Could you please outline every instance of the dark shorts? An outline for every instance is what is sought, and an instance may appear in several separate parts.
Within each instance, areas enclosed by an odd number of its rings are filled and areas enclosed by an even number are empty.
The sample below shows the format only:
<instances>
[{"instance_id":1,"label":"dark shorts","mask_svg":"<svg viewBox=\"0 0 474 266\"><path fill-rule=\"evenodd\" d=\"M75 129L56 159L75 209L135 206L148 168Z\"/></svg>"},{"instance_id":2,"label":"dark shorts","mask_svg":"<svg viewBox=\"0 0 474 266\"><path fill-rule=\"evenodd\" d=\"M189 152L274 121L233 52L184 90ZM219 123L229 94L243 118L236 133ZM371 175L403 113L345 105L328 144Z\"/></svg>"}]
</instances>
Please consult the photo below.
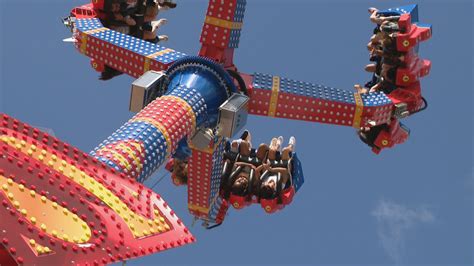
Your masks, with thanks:
<instances>
[{"instance_id":1,"label":"dark shorts","mask_svg":"<svg viewBox=\"0 0 474 266\"><path fill-rule=\"evenodd\" d=\"M131 16L135 15L138 10L138 7L136 7L128 8L128 5L125 3L121 3L120 14L124 17Z\"/></svg>"},{"instance_id":2,"label":"dark shorts","mask_svg":"<svg viewBox=\"0 0 474 266\"><path fill-rule=\"evenodd\" d=\"M386 82L382 82L381 91L382 91L386 94L388 95L389 94L398 88L395 84L391 82L385 81Z\"/></svg>"},{"instance_id":3,"label":"dark shorts","mask_svg":"<svg viewBox=\"0 0 474 266\"><path fill-rule=\"evenodd\" d=\"M160 42L158 35L157 37L156 37L153 39L145 39L145 41L150 42L156 44Z\"/></svg>"},{"instance_id":4,"label":"dark shorts","mask_svg":"<svg viewBox=\"0 0 474 266\"><path fill-rule=\"evenodd\" d=\"M152 27L151 22L145 22L142 27L143 31L147 31L151 32L152 31Z\"/></svg>"},{"instance_id":5,"label":"dark shorts","mask_svg":"<svg viewBox=\"0 0 474 266\"><path fill-rule=\"evenodd\" d=\"M369 88L369 89L375 85L380 81L380 78L376 75L374 74L371 80L364 85L365 88Z\"/></svg>"}]
</instances>

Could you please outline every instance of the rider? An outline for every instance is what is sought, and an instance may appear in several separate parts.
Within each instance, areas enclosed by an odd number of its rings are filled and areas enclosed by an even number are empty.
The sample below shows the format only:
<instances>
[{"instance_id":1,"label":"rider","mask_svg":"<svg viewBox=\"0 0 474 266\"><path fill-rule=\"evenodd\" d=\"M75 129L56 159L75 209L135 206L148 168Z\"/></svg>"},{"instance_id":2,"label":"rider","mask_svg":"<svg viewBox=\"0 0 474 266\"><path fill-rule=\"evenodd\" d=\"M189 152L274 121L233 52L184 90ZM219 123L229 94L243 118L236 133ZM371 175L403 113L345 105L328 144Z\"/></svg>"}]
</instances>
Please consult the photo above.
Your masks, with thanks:
<instances>
[{"instance_id":1,"label":"rider","mask_svg":"<svg viewBox=\"0 0 474 266\"><path fill-rule=\"evenodd\" d=\"M283 136L278 138L273 138L270 147L270 151L268 157L270 164L263 164L264 173L261 176L260 180L259 193L260 198L267 199L272 199L279 196L278 193L287 188L288 185L291 184L291 163L290 165L291 154L295 148L296 141L294 137L290 137L289 145L283 149L280 156L280 160L277 158L281 143L283 142Z\"/></svg>"},{"instance_id":2,"label":"rider","mask_svg":"<svg viewBox=\"0 0 474 266\"><path fill-rule=\"evenodd\" d=\"M249 195L249 192L254 191L260 178L263 168L262 164L266 159L269 147L265 144L261 144L254 155L257 158L252 158L251 137L249 131L244 131L244 132L239 140L234 140L231 145L232 151L239 153L233 166L233 170L229 177L229 181L231 185L230 189L234 195L241 196Z\"/></svg>"},{"instance_id":3,"label":"rider","mask_svg":"<svg viewBox=\"0 0 474 266\"><path fill-rule=\"evenodd\" d=\"M169 39L167 35L156 35L159 28L167 23L167 19L160 19L155 21L155 19L158 15L160 11L164 11L169 9L173 9L178 5L170 0L146 0L146 8L143 28L144 34L144 40L154 43L157 43L161 41L166 41Z\"/></svg>"},{"instance_id":4,"label":"rider","mask_svg":"<svg viewBox=\"0 0 474 266\"><path fill-rule=\"evenodd\" d=\"M383 79L381 74L384 63L386 59L392 62L397 62L397 65L401 65L404 58L402 54L396 51L396 42L394 36L399 30L398 24L399 16L385 16L379 12L379 10L375 8L369 8L369 13L371 14L370 19L373 23L377 24L374 30L374 34L371 38L367 46L370 52L370 61L375 62L366 66L366 71L374 73L373 74L372 80L368 82L363 87L357 83L354 87L359 93L366 93L381 90L381 87L386 87L386 83L382 84Z\"/></svg>"},{"instance_id":5,"label":"rider","mask_svg":"<svg viewBox=\"0 0 474 266\"><path fill-rule=\"evenodd\" d=\"M255 165L240 162L236 162L236 167L237 167L236 171L239 171L237 176L234 181L231 188L232 194L239 196L247 196L250 194L254 194L250 191L255 191L263 169L265 168L263 164L257 167L253 166Z\"/></svg>"},{"instance_id":6,"label":"rider","mask_svg":"<svg viewBox=\"0 0 474 266\"><path fill-rule=\"evenodd\" d=\"M261 176L261 182L259 194L260 198L265 199L272 199L278 196L278 192L283 190L286 188L291 177L290 170L286 168L271 168L267 164L268 168L263 168L267 171ZM277 186L280 186L279 190Z\"/></svg>"},{"instance_id":7,"label":"rider","mask_svg":"<svg viewBox=\"0 0 474 266\"><path fill-rule=\"evenodd\" d=\"M283 143L283 138L284 137L280 136L277 138L272 138L269 149L268 158L270 162L275 161L286 161L290 160L291 154L294 151L296 140L293 136L291 137L290 137L288 146L286 147L280 152L282 141Z\"/></svg>"},{"instance_id":8,"label":"rider","mask_svg":"<svg viewBox=\"0 0 474 266\"><path fill-rule=\"evenodd\" d=\"M186 161L175 158L174 160L172 176L173 182L178 185L180 185L187 184L188 176L188 162Z\"/></svg>"},{"instance_id":9,"label":"rider","mask_svg":"<svg viewBox=\"0 0 474 266\"><path fill-rule=\"evenodd\" d=\"M138 8L138 5L137 0L115 0L112 4L112 12L114 16L115 20L121 21L125 22L128 26L134 26L136 25L136 21L132 17L136 12ZM118 11L117 9L118 6Z\"/></svg>"}]
</instances>

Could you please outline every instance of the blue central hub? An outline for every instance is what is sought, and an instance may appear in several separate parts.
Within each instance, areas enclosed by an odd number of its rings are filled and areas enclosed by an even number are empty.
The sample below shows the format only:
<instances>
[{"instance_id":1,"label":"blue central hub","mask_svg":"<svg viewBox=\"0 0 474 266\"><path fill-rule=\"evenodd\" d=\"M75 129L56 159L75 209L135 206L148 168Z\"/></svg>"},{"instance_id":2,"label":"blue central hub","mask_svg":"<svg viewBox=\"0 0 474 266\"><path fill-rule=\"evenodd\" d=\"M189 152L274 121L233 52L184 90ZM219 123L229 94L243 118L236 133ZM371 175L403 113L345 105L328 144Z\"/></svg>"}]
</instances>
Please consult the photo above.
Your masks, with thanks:
<instances>
[{"instance_id":1,"label":"blue central hub","mask_svg":"<svg viewBox=\"0 0 474 266\"><path fill-rule=\"evenodd\" d=\"M232 79L228 73L224 70L222 66L208 59L194 56L190 56L177 61L168 69L167 73L170 81L166 95L171 95L178 96L187 101L193 109L196 115L196 123L197 127L207 127L214 128L217 124L219 107L237 90Z\"/></svg>"}]
</instances>

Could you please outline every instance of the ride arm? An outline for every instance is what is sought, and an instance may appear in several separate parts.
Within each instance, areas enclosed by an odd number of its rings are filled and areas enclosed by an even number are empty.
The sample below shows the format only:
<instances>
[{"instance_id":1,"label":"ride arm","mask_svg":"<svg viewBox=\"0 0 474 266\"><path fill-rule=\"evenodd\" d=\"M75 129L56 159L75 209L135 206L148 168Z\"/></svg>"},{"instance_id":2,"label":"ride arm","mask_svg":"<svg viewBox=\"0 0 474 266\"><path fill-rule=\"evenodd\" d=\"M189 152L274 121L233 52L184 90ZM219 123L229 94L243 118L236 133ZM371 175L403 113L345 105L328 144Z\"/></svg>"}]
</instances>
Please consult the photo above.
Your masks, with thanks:
<instances>
[{"instance_id":1,"label":"ride arm","mask_svg":"<svg viewBox=\"0 0 474 266\"><path fill-rule=\"evenodd\" d=\"M375 92L363 94L346 90L338 89L321 85L289 79L271 75L258 73L251 75L240 73L245 81L250 98L249 109L249 114L315 122L355 127L355 128L368 127L384 124L389 122L395 108L393 102L382 92Z\"/></svg>"},{"instance_id":2,"label":"ride arm","mask_svg":"<svg viewBox=\"0 0 474 266\"><path fill-rule=\"evenodd\" d=\"M167 70L175 61L185 56L185 54L150 42L109 29L103 26L99 19L95 18L76 19L75 30L76 48L83 54L92 59L92 67L98 71L101 71L105 65L127 74L133 77L138 78L146 72L150 70L161 71Z\"/></svg>"},{"instance_id":3,"label":"ride arm","mask_svg":"<svg viewBox=\"0 0 474 266\"><path fill-rule=\"evenodd\" d=\"M217 1L210 1L202 30L200 41L202 45L199 55L205 57L210 58L222 64L227 69L235 69L233 61L234 53L234 49L239 47L240 38L246 5L246 0L221 0Z\"/></svg>"}]
</instances>

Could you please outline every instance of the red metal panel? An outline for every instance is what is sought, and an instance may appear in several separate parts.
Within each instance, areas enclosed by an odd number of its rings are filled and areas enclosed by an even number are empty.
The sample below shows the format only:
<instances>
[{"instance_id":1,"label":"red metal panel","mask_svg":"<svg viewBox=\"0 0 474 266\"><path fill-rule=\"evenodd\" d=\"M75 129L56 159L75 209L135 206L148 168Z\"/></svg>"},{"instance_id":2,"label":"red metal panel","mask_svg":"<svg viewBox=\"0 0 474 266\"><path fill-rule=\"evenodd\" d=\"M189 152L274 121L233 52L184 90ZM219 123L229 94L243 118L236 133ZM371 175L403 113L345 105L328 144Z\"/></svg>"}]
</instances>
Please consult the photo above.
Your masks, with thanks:
<instances>
[{"instance_id":1,"label":"red metal panel","mask_svg":"<svg viewBox=\"0 0 474 266\"><path fill-rule=\"evenodd\" d=\"M196 149L192 149L192 155L188 163L188 206L190 213L201 218L206 218L209 210L209 200L211 185L210 179L212 168L212 153L205 151L201 151Z\"/></svg>"},{"instance_id":2,"label":"red metal panel","mask_svg":"<svg viewBox=\"0 0 474 266\"><path fill-rule=\"evenodd\" d=\"M276 117L325 123L351 126L354 119L355 106L343 103L337 103L329 101L285 93L281 93L278 97L278 102L276 112Z\"/></svg>"},{"instance_id":3,"label":"red metal panel","mask_svg":"<svg viewBox=\"0 0 474 266\"><path fill-rule=\"evenodd\" d=\"M105 41L90 35L86 37L82 34L79 40L78 38L78 43L82 43L84 38L87 38L86 42L85 55L89 57L97 60L113 68L128 74L136 78L140 76L144 73L144 57L135 53L120 47L111 44Z\"/></svg>"},{"instance_id":4,"label":"red metal panel","mask_svg":"<svg viewBox=\"0 0 474 266\"><path fill-rule=\"evenodd\" d=\"M287 93L279 93L277 99L275 117L313 122L341 125L344 126L354 126L354 119L356 105L325 100ZM360 127L370 127L374 122L378 125L388 122L391 116L393 109L393 104L388 106L374 107L366 106L362 107L362 112L360 118ZM249 106L249 114L268 116L269 112L269 107L272 91L264 89L252 89L251 98Z\"/></svg>"},{"instance_id":5,"label":"red metal panel","mask_svg":"<svg viewBox=\"0 0 474 266\"><path fill-rule=\"evenodd\" d=\"M163 96L153 102L133 118L134 121L145 121L152 122L152 124L156 126L161 125L169 135L169 140L171 143L171 150L175 150L176 147L179 141L189 134L193 130L195 121L192 111L187 110L186 105L183 100L172 96Z\"/></svg>"},{"instance_id":6,"label":"red metal panel","mask_svg":"<svg viewBox=\"0 0 474 266\"><path fill-rule=\"evenodd\" d=\"M234 21L235 13L237 6L237 0L210 0L209 3L205 20L202 30L200 40L202 46L199 55L210 58L218 62L223 63L225 67L233 67L233 48L229 48L232 27L231 26Z\"/></svg>"},{"instance_id":7,"label":"red metal panel","mask_svg":"<svg viewBox=\"0 0 474 266\"><path fill-rule=\"evenodd\" d=\"M431 38L431 29L427 27L420 27L412 23L410 31L404 34L398 34L397 37L397 50L402 52L406 52L413 48L420 42L426 41L427 40Z\"/></svg>"},{"instance_id":8,"label":"red metal panel","mask_svg":"<svg viewBox=\"0 0 474 266\"><path fill-rule=\"evenodd\" d=\"M263 89L256 89L252 88L251 90L249 106L249 114L268 116L269 105L271 96L271 90Z\"/></svg>"},{"instance_id":9,"label":"red metal panel","mask_svg":"<svg viewBox=\"0 0 474 266\"><path fill-rule=\"evenodd\" d=\"M225 28L216 26L206 23L205 23L203 27L202 35L200 40L203 45L220 48L222 50L228 47L228 45L230 38L230 29Z\"/></svg>"}]
</instances>

